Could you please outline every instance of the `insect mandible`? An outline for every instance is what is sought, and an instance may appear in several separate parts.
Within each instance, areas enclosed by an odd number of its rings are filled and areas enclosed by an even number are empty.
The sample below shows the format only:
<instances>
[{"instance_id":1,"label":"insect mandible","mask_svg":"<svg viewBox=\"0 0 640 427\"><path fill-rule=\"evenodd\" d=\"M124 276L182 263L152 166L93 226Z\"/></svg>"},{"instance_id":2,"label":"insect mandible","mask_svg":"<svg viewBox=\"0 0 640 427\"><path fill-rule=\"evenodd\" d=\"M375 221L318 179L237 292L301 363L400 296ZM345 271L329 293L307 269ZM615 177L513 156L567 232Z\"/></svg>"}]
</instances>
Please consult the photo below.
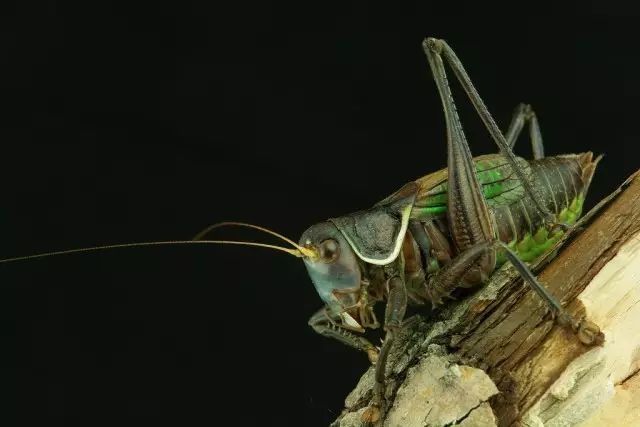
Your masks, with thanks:
<instances>
[{"instance_id":1,"label":"insect mandible","mask_svg":"<svg viewBox=\"0 0 640 427\"><path fill-rule=\"evenodd\" d=\"M234 244L267 247L287 252L302 259L324 306L310 317L309 324L317 332L366 353L375 367L375 383L371 403L364 416L369 421L377 421L386 410L384 398L386 359L403 322L407 305L438 305L458 287L471 288L485 283L496 268L509 261L533 290L540 295L561 325L571 328L585 344L591 344L600 330L589 320L573 318L534 276L526 264L547 252L576 221L581 213L585 197L600 157L594 159L591 152L545 157L539 124L531 107L523 104L517 107L512 122L504 135L499 129L453 50L442 40L427 37L423 45L442 103L447 131L447 167L406 184L393 194L368 209L324 221L308 228L297 243L262 227L238 222L219 223L205 229L192 240L132 243L69 250L0 260L6 262L72 253L123 247L174 244ZM447 78L445 63L451 68L499 149L498 153L473 158L463 131ZM290 244L291 248L252 242L203 239L213 229L228 225L251 227L277 236ZM528 161L514 155L512 149L524 126L528 125L534 160ZM361 335L366 330L380 327L381 323L385 333L381 348L377 347ZM386 300L384 319L379 323L374 312L374 305Z\"/></svg>"}]
</instances>

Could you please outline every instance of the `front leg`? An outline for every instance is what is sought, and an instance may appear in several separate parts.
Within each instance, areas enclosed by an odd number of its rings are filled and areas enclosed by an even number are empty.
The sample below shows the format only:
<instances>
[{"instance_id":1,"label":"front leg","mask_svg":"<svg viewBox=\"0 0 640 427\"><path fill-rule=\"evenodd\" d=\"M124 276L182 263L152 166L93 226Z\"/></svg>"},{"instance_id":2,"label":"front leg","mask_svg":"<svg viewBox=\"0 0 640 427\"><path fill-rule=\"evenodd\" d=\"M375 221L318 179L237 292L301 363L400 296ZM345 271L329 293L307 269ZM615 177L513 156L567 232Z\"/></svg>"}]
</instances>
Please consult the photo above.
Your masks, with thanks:
<instances>
[{"instance_id":1,"label":"front leg","mask_svg":"<svg viewBox=\"0 0 640 427\"><path fill-rule=\"evenodd\" d=\"M317 333L326 337L335 339L351 347L366 353L371 363L375 364L378 359L378 349L365 338L357 335L341 326L335 321L330 318L326 308L321 308L309 319L308 323Z\"/></svg>"},{"instance_id":2,"label":"front leg","mask_svg":"<svg viewBox=\"0 0 640 427\"><path fill-rule=\"evenodd\" d=\"M385 321L384 325L385 335L382 347L377 360L375 368L375 381L372 400L370 405L362 415L363 422L372 423L376 423L386 411L384 393L385 395L386 365L389 352L400 329L405 315L407 304L407 292L404 280L397 275L388 280L388 299L385 311Z\"/></svg>"}]
</instances>

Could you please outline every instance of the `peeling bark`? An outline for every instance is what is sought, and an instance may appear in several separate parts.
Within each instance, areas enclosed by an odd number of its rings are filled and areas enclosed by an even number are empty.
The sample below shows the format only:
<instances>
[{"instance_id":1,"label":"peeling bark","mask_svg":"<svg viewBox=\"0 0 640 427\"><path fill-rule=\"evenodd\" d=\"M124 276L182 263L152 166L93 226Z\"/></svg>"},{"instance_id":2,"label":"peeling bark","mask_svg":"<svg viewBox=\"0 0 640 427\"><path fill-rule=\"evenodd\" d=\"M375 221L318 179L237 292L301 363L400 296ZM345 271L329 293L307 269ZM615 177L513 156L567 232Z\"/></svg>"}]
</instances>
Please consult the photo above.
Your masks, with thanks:
<instances>
[{"instance_id":1,"label":"peeling bark","mask_svg":"<svg viewBox=\"0 0 640 427\"><path fill-rule=\"evenodd\" d=\"M603 333L598 346L584 346L572 332L555 324L542 300L525 285L511 266L506 265L496 272L488 284L467 298L443 309L435 320L428 321L416 316L408 321L389 357L386 397L390 408L382 425L387 426L443 426L448 425L501 426L522 425L531 426L582 425L590 427L603 420L610 424L622 425L616 418L616 408L626 407L625 426L627 418L638 423L640 383L637 372L640 366L640 239L640 179L634 175L618 190L585 216L557 245L557 257L552 253L530 265L541 281L576 318L586 318L598 325ZM332 424L339 427L362 425L359 416L369 403L373 381L371 368L347 398L344 413ZM490 379L496 393L475 393Z\"/></svg>"}]
</instances>

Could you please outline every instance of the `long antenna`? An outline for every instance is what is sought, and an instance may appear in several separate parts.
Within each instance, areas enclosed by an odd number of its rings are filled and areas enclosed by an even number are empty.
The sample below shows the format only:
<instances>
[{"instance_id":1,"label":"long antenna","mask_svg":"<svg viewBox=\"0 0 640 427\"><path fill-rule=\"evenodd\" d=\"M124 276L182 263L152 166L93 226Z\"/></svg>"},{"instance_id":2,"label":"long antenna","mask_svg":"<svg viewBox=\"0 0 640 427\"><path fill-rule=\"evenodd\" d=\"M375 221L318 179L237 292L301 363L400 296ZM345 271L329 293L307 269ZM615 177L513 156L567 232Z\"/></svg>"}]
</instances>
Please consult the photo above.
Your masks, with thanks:
<instances>
[{"instance_id":1,"label":"long antenna","mask_svg":"<svg viewBox=\"0 0 640 427\"><path fill-rule=\"evenodd\" d=\"M317 252L311 248L301 246L290 239L280 234L265 227L260 226L248 223L230 221L226 221L213 224L205 228L193 237L193 241L198 241L210 232L215 229L226 226L236 226L254 229L264 232L277 237L290 244L306 257L313 258L317 257Z\"/></svg>"},{"instance_id":2,"label":"long antenna","mask_svg":"<svg viewBox=\"0 0 640 427\"><path fill-rule=\"evenodd\" d=\"M276 232L261 226L256 225L247 223L231 221L226 221L213 224L200 231L197 235L193 237L193 240L199 240L214 229L226 226L237 226L250 228L259 230L267 233L277 237L297 248L300 246L288 238Z\"/></svg>"},{"instance_id":3,"label":"long antenna","mask_svg":"<svg viewBox=\"0 0 640 427\"><path fill-rule=\"evenodd\" d=\"M0 259L0 263L5 263L28 260L63 255L96 251L120 248L140 247L149 246L176 245L188 245L225 244L251 246L261 247L279 250L298 257L303 257L306 255L298 249L291 249L273 245L261 243L236 241L216 240L188 240L184 241L178 240L174 241L138 242L134 243L116 244L66 250L50 252L4 259Z\"/></svg>"}]
</instances>

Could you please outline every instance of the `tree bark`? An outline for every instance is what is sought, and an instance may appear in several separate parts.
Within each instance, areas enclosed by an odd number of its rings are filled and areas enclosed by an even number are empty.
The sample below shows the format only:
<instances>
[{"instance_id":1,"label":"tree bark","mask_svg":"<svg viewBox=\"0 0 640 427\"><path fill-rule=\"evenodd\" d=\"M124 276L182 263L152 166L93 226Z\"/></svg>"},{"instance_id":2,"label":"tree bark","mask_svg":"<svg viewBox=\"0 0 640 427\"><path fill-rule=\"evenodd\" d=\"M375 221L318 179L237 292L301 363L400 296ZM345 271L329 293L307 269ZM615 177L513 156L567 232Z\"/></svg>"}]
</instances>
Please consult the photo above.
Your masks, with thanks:
<instances>
[{"instance_id":1,"label":"tree bark","mask_svg":"<svg viewBox=\"0 0 640 427\"><path fill-rule=\"evenodd\" d=\"M556 324L543 301L523 283L511 265L505 265L495 273L488 284L464 300L450 304L430 320L415 316L407 321L388 359L386 395L389 409L379 424L386 426L557 426L640 425L640 176L637 172L616 191L587 214L558 244L554 251L531 265L540 280L575 317L588 319L599 326L601 333L596 345L586 347L571 331ZM345 410L332 426L346 427L360 426L362 413L370 402L374 371L370 368L345 400Z\"/></svg>"}]
</instances>

